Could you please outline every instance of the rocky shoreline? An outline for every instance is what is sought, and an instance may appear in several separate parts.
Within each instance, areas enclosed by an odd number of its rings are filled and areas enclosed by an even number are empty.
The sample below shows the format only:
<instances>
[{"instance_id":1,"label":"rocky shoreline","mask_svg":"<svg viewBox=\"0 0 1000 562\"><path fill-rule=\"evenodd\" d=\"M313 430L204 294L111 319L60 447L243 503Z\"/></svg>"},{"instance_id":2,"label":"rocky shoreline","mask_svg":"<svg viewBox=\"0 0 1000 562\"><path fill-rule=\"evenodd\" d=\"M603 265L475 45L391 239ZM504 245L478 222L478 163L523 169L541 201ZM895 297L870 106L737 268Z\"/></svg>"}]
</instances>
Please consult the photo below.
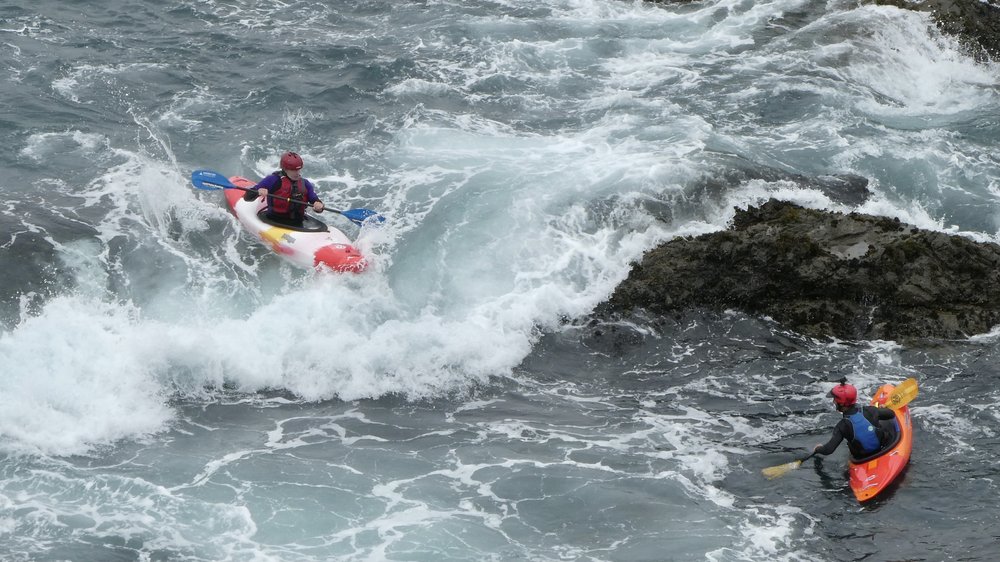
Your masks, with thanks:
<instances>
[{"instance_id":1,"label":"rocky shoreline","mask_svg":"<svg viewBox=\"0 0 1000 562\"><path fill-rule=\"evenodd\" d=\"M803 335L851 340L900 340L934 338L962 338L989 331L1000 322L1000 245L976 242L960 236L919 229L890 218L816 210L773 199L760 206L737 211L729 229L700 236L673 239L648 252L606 302L595 310L597 318L612 319L642 310L657 315L679 315L694 310L736 310L770 318Z\"/></svg>"}]
</instances>

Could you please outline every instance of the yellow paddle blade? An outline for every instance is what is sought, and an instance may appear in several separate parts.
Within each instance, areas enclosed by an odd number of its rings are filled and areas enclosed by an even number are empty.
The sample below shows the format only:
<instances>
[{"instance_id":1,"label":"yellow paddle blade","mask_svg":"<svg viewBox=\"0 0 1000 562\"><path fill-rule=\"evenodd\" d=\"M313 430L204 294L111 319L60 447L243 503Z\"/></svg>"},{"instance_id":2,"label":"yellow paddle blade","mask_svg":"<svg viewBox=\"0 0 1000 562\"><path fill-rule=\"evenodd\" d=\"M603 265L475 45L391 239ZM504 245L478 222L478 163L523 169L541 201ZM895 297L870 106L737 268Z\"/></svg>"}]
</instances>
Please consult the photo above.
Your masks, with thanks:
<instances>
[{"instance_id":1,"label":"yellow paddle blade","mask_svg":"<svg viewBox=\"0 0 1000 562\"><path fill-rule=\"evenodd\" d=\"M885 406L894 409L898 409L906 405L916 397L918 393L918 386L917 381L913 378L909 378L896 386L889 396L886 401Z\"/></svg>"},{"instance_id":2,"label":"yellow paddle blade","mask_svg":"<svg viewBox=\"0 0 1000 562\"><path fill-rule=\"evenodd\" d=\"M803 460L797 460L795 461L776 466L766 468L762 470L763 475L768 479L774 479L780 477L789 472L798 468L802 464Z\"/></svg>"}]
</instances>

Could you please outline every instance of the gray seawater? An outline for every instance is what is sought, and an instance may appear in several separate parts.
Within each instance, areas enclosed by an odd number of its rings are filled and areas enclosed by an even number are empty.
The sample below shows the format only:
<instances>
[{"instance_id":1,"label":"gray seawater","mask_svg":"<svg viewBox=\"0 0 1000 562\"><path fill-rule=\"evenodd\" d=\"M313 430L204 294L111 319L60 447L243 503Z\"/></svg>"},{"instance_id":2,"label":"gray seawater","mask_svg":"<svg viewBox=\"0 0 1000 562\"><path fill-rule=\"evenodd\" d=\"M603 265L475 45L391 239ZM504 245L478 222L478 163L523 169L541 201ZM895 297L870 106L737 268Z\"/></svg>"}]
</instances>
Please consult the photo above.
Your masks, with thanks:
<instances>
[{"instance_id":1,"label":"gray seawater","mask_svg":"<svg viewBox=\"0 0 1000 562\"><path fill-rule=\"evenodd\" d=\"M929 344L818 342L735 312L592 326L586 316L627 275L629 264L663 239L724 229L735 208L780 197L813 207L878 214L984 241L997 241L1000 228L1000 68L975 62L923 15L886 7L797 1L660 4L609 0L338 2L176 1L42 2L0 4L0 190L0 560L98 560L539 560L995 560L1000 549L997 472L1000 332ZM260 178L289 148L298 151L328 205L373 208L389 218L385 227L358 229L328 213L322 218L356 238L373 265L364 275L339 276L297 270L242 233L217 193L193 190L187 178L195 168ZM845 374L867 395L884 381L919 380L912 465L891 493L859 507L847 487L845 449L771 482L759 473L825 440L836 419L824 393ZM870 179L871 199L848 203L809 180L850 173Z\"/></svg>"}]
</instances>

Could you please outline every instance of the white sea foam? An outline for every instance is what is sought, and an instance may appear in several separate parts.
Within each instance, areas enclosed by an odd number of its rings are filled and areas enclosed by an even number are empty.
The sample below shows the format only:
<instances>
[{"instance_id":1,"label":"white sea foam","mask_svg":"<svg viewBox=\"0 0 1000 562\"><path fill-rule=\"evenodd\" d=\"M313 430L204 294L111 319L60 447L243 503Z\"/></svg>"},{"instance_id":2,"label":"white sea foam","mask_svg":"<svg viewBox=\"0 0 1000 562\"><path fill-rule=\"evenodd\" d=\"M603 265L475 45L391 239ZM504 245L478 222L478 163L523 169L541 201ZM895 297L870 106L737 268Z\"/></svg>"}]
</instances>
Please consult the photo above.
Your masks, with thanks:
<instances>
[{"instance_id":1,"label":"white sea foam","mask_svg":"<svg viewBox=\"0 0 1000 562\"><path fill-rule=\"evenodd\" d=\"M876 115L903 114L913 116L930 116L975 110L998 97L993 88L999 80L990 65L978 64L963 53L956 39L937 33L929 13L900 10L893 7L863 6L854 13L846 13L843 17L865 22L863 31L869 32L856 35L852 63L843 70L848 79L881 95L880 101L868 99L861 107Z\"/></svg>"},{"instance_id":2,"label":"white sea foam","mask_svg":"<svg viewBox=\"0 0 1000 562\"><path fill-rule=\"evenodd\" d=\"M153 71L168 68L165 63L152 63L142 62L115 64L96 65L85 62L71 68L62 76L52 81L52 87L58 94L75 103L94 104L93 100L82 101L95 94L102 95L101 89L108 87L113 77L124 73Z\"/></svg>"},{"instance_id":3,"label":"white sea foam","mask_svg":"<svg viewBox=\"0 0 1000 562\"><path fill-rule=\"evenodd\" d=\"M411 78L403 81L396 85L389 88L387 92L396 96L419 95L439 95L446 94L452 90L451 86L447 84L438 82L433 82L426 80Z\"/></svg>"},{"instance_id":4,"label":"white sea foam","mask_svg":"<svg viewBox=\"0 0 1000 562\"><path fill-rule=\"evenodd\" d=\"M221 559L275 559L262 552L253 557L259 547L252 538L257 529L252 516L245 506L200 501L175 495L160 487L135 478L79 472L68 466L52 463L32 471L29 486L23 487L25 474L6 472L0 486L0 511L16 506L20 513L8 523L9 534L0 529L7 553L14 556L46 550L46 541L38 538L38 531L42 529L49 540L84 540L96 533L109 534L135 541L149 551L189 552L193 555Z\"/></svg>"},{"instance_id":5,"label":"white sea foam","mask_svg":"<svg viewBox=\"0 0 1000 562\"><path fill-rule=\"evenodd\" d=\"M68 151L77 151L85 155L91 155L102 149L107 150L109 142L105 136L94 133L87 133L76 130L61 132L35 133L29 136L24 147L21 151L23 155L35 160L41 160L57 154L64 154Z\"/></svg>"},{"instance_id":6,"label":"white sea foam","mask_svg":"<svg viewBox=\"0 0 1000 562\"><path fill-rule=\"evenodd\" d=\"M99 228L100 251L85 243L64 249L67 262L80 272L88 290L61 303L58 313L84 319L112 271L129 276L106 245L125 236L181 265L164 276L176 284L165 291L150 280L134 279L131 291L142 311L125 335L130 347L146 348L155 392L165 395L228 382L246 391L282 387L310 400L337 397L351 399L397 393L414 397L440 395L506 375L531 351L541 329L555 328L561 318L583 315L604 298L628 271L630 261L661 239L719 229L731 219L732 208L778 197L811 206L847 210L816 190L804 190L790 182L751 181L728 193L717 209L707 207L703 218L667 225L650 220L634 204L675 190L705 170L690 160L716 132L711 124L664 98L634 94L661 84L677 68L684 89L702 79L689 73L689 53L670 44L631 39L621 57L601 63L608 75L597 98L579 100L580 108L608 113L580 130L543 135L520 132L506 124L475 115L418 110L397 134L383 181L391 185L378 209L393 218L392 226L358 242L372 256L373 270L355 279L293 274L286 268L260 270L255 260L248 265L234 224L211 258L193 253L187 241L220 221L232 222L216 200L192 191L151 121L135 116L167 163L143 154L109 149L105 138L77 132L35 135L24 152L41 156L66 139L118 162L81 192L87 206L115 205ZM438 71L462 75L463 89L496 73L544 82L553 65L574 76L586 62L586 40L576 37L545 41L491 39L478 46L501 40L505 48L473 53L487 64L465 68L445 58ZM582 2L561 5L561 17L595 21L594 14L646 30L646 15L677 25L715 25L696 13L683 16L651 6ZM337 159L329 153L303 152L312 169L327 171L315 179L345 193L360 193L374 182L337 171ZM723 27L740 38L792 5L765 4L749 11L735 6ZM280 123L292 137L320 115L303 111L285 111ZM861 210L899 215L915 211L908 207L879 207L887 201L878 197ZM248 159L259 176L274 170L276 153ZM648 118L619 113L635 105L665 119L651 127ZM927 213L905 217L921 227L943 227ZM141 342L154 332L173 341L157 350ZM5 338L18 342L36 337L22 325ZM607 199L617 208L605 215L595 214L591 204ZM181 113L200 105L203 94L173 105ZM732 47L733 41L699 35L717 47ZM259 277L259 286L246 288L245 277ZM260 337L261 346L231 343ZM400 94L419 82L398 84ZM112 314L129 316L128 306L116 311ZM93 351L98 356L111 354L111 348ZM650 58L649 47L663 56ZM39 322L56 313L44 311Z\"/></svg>"},{"instance_id":7,"label":"white sea foam","mask_svg":"<svg viewBox=\"0 0 1000 562\"><path fill-rule=\"evenodd\" d=\"M164 486L67 466L5 474L0 492L0 542L16 537L22 552L43 552L47 541L89 545L95 535L141 540L138 556L255 560L380 559L453 549L454 558L612 559L643 541L695 540L711 560L806 560L816 521L793 501L737 490L763 444L800 445L829 420L825 383L794 383L807 414L753 417L695 404L734 400L732 382L744 384L736 411L788 392L789 373L711 376L712 362L690 359L715 342L677 345L634 373L657 373L656 361L692 364L693 380L625 394L547 371L518 372L543 334L564 329L563 319L585 316L627 274L630 262L663 239L725 228L734 208L778 197L809 206L898 216L919 226L982 237L974 227L952 225L931 181L920 196L902 175L876 173L882 163L931 161L950 193L996 200L996 160L946 127L952 120L997 107L990 79L917 16L898 16L887 8L830 8L802 29L774 36L783 16L807 6L801 1L671 5L598 0L420 4L421 14L447 7L446 16L389 46L377 38L400 23L388 13L332 27L326 9L198 3L190 7L214 32L279 37L289 18L310 31L278 42L302 48L357 43L379 60L418 57L364 112L373 112L350 138L310 141L310 131L339 112L276 107L269 123L279 139L244 140L232 173L269 174L282 150L301 150L324 199L341 207L371 206L391 219L383 229L362 231L358 244L374 262L370 271L354 277L296 271L240 232L218 194L192 191L186 173L208 163L177 161L178 131L200 132L204 115L227 109L216 85L173 96L159 113L126 110L128 141L82 131L44 132L31 135L21 155L36 162L55 156L89 161L94 174L78 182L50 178L45 185L73 194L98 235L65 242L46 236L77 285L30 317L24 294L22 323L0 335L0 365L17 366L0 377L0 394L17 406L0 412L1 450L51 456L98 453L115 444L128 455L153 433L192 443L157 445L122 464ZM875 197L856 209L791 181L752 180L722 187L717 197L694 201L684 188L713 174L717 153L807 176L852 171L871 177ZM859 349L831 343L830 354L848 356L861 392L908 375L898 345L879 342ZM126 69L83 64L57 78L53 87L64 100L90 104ZM241 405L240 428L197 426L173 408L221 395ZM364 413L395 402L396 395L415 400L413 412L432 421L395 417L397 430L441 440L386 436ZM929 408L963 444L977 432L948 409ZM497 379L516 387L459 404L441 397L473 395ZM652 218L643 206L667 201L673 204L671 223ZM186 460L163 470L155 461L182 449ZM924 85L950 101L907 90ZM936 120L942 130L918 130L922 119ZM648 339L664 337L647 326L635 331ZM258 423L286 407L293 416ZM917 60L902 61L893 49L911 50ZM886 30L869 35L866 17ZM272 146L302 137L303 147Z\"/></svg>"},{"instance_id":8,"label":"white sea foam","mask_svg":"<svg viewBox=\"0 0 1000 562\"><path fill-rule=\"evenodd\" d=\"M133 438L161 430L172 416L141 345L133 339L136 312L116 306L61 297L49 302L42 316L26 319L13 333L0 335L0 359L9 371L0 381L7 405L0 412L0 434L4 435L4 447L60 455L85 454L92 446L107 444L123 438Z\"/></svg>"}]
</instances>

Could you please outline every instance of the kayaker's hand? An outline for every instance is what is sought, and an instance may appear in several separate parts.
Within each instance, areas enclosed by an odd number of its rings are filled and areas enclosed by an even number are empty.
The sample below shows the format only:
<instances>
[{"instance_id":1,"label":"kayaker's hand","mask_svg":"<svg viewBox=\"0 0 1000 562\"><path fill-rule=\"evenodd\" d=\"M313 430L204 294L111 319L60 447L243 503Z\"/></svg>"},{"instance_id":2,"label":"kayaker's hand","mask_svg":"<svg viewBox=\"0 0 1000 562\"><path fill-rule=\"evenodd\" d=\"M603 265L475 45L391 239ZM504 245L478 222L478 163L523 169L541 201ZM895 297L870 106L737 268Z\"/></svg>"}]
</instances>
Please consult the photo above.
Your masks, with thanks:
<instances>
[{"instance_id":1,"label":"kayaker's hand","mask_svg":"<svg viewBox=\"0 0 1000 562\"><path fill-rule=\"evenodd\" d=\"M258 194L259 197L263 197L266 198L268 194L268 190L265 188L261 188L257 190Z\"/></svg>"},{"instance_id":2,"label":"kayaker's hand","mask_svg":"<svg viewBox=\"0 0 1000 562\"><path fill-rule=\"evenodd\" d=\"M323 211L325 207L322 201L316 200L313 205L313 210L318 213Z\"/></svg>"}]
</instances>

